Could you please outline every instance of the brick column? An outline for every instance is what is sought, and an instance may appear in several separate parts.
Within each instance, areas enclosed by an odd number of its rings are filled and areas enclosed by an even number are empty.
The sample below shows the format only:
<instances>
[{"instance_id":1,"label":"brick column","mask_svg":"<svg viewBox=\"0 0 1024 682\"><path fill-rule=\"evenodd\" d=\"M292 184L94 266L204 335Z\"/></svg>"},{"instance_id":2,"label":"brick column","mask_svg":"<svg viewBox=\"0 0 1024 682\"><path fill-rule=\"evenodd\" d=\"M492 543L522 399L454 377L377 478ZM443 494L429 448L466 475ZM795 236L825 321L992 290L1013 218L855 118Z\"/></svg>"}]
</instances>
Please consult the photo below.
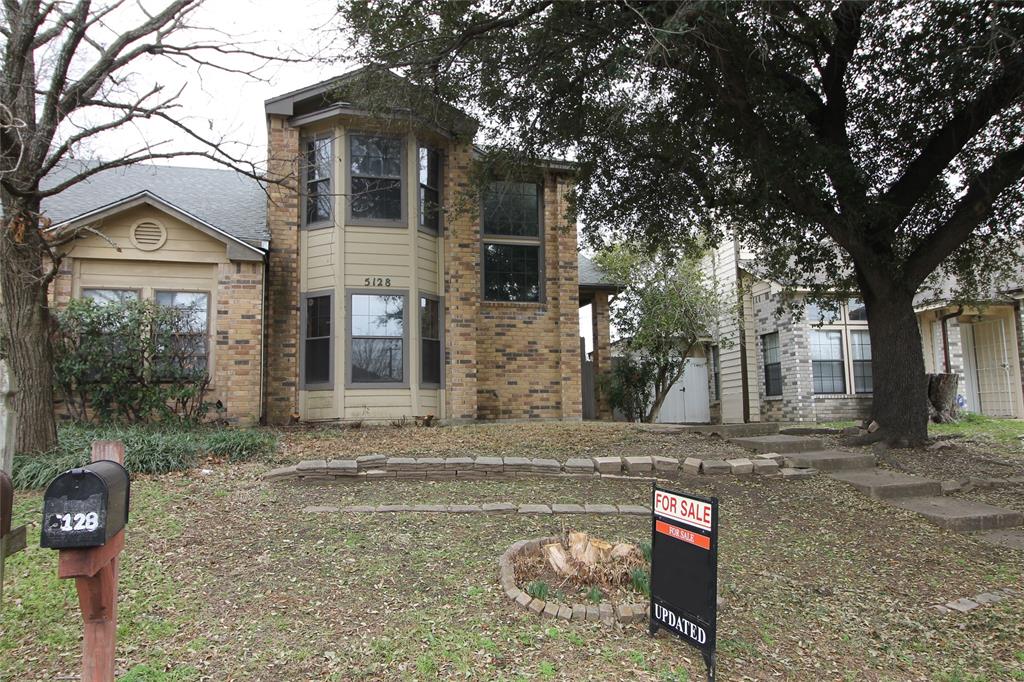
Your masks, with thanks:
<instances>
[{"instance_id":1,"label":"brick column","mask_svg":"<svg viewBox=\"0 0 1024 682\"><path fill-rule=\"evenodd\" d=\"M611 371L610 324L608 295L603 292L596 292L592 301L592 329L593 349L592 358L594 371L597 399L596 403L598 419L612 419L612 410L606 398L600 391L600 376Z\"/></svg>"},{"instance_id":2,"label":"brick column","mask_svg":"<svg viewBox=\"0 0 1024 682\"><path fill-rule=\"evenodd\" d=\"M556 306L558 331L561 417L566 420L582 420L582 372L580 352L578 255L576 222L567 215L568 208L566 199L571 183L562 175L553 175L550 179L554 189L554 201L545 204L545 226L557 234L557 291L549 291L549 305Z\"/></svg>"},{"instance_id":3,"label":"brick column","mask_svg":"<svg viewBox=\"0 0 1024 682\"><path fill-rule=\"evenodd\" d=\"M231 262L218 265L218 285L216 293L216 365L214 373L215 395L224 403L228 422L248 425L256 422L260 415L260 381L261 321L262 313L261 286L264 273L261 262Z\"/></svg>"},{"instance_id":4,"label":"brick column","mask_svg":"<svg viewBox=\"0 0 1024 682\"><path fill-rule=\"evenodd\" d=\"M272 424L287 423L297 408L298 367L297 362L299 286L298 246L299 197L297 192L299 145L298 130L290 127L284 117L272 116L268 118L268 178L283 179L285 184L268 184L267 220L271 238L267 269L267 328L266 381L267 421Z\"/></svg>"},{"instance_id":5,"label":"brick column","mask_svg":"<svg viewBox=\"0 0 1024 682\"><path fill-rule=\"evenodd\" d=\"M477 329L480 305L480 239L478 210L469 207L466 199L473 196L474 189L469 178L473 163L471 144L461 143L451 147L447 160L443 193L449 206L461 205L445 215L444 269L445 303L445 366L447 419L468 420L477 418Z\"/></svg>"}]
</instances>

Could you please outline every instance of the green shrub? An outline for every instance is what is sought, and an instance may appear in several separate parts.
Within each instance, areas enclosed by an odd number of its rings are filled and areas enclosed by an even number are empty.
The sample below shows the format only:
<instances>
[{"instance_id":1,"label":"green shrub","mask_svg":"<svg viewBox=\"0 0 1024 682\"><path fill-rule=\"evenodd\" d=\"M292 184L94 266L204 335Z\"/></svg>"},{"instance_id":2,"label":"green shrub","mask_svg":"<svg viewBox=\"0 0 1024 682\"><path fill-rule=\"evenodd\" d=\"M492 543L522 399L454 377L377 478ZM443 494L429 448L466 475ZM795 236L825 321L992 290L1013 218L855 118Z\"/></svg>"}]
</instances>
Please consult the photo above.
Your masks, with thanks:
<instances>
[{"instance_id":1,"label":"green shrub","mask_svg":"<svg viewBox=\"0 0 1024 682\"><path fill-rule=\"evenodd\" d=\"M596 586L591 586L586 593L586 597L589 602L596 604L601 602L604 596L601 590Z\"/></svg>"},{"instance_id":2,"label":"green shrub","mask_svg":"<svg viewBox=\"0 0 1024 682\"><path fill-rule=\"evenodd\" d=\"M639 547L643 555L645 561L650 565L652 554L652 545L648 542L639 542Z\"/></svg>"},{"instance_id":3,"label":"green shrub","mask_svg":"<svg viewBox=\"0 0 1024 682\"><path fill-rule=\"evenodd\" d=\"M648 572L641 568L636 568L631 571L630 576L631 583L634 590L649 597L650 595L650 578Z\"/></svg>"},{"instance_id":4,"label":"green shrub","mask_svg":"<svg viewBox=\"0 0 1024 682\"><path fill-rule=\"evenodd\" d=\"M252 429L219 429L208 433L203 439L203 446L209 455L218 458L224 458L233 463L247 461L268 456L273 453L276 447L276 437L272 432Z\"/></svg>"},{"instance_id":5,"label":"green shrub","mask_svg":"<svg viewBox=\"0 0 1024 682\"><path fill-rule=\"evenodd\" d=\"M548 598L549 590L549 586L544 581L533 581L527 584L526 589L527 594L535 598L543 600Z\"/></svg>"},{"instance_id":6,"label":"green shrub","mask_svg":"<svg viewBox=\"0 0 1024 682\"><path fill-rule=\"evenodd\" d=\"M656 364L648 360L638 360L628 356L614 359L611 372L599 375L598 382L600 392L607 397L610 406L621 413L629 421L634 422L641 421L648 412L653 399L653 393L656 381Z\"/></svg>"},{"instance_id":7,"label":"green shrub","mask_svg":"<svg viewBox=\"0 0 1024 682\"><path fill-rule=\"evenodd\" d=\"M99 304L92 301L75 299L55 314L56 323L53 338L55 383L69 417L79 421L134 423L147 422L196 423L204 418L209 408L205 398L210 382L207 366L209 347L205 309L188 306L160 305L152 301L129 300Z\"/></svg>"},{"instance_id":8,"label":"green shrub","mask_svg":"<svg viewBox=\"0 0 1024 682\"><path fill-rule=\"evenodd\" d=\"M58 446L49 452L15 456L12 477L16 486L22 490L44 487L61 472L74 467L81 466L90 461L93 440L120 440L125 444L126 456L125 467L133 474L159 474L191 468L205 455L226 459L231 462L247 461L272 454L276 446L276 437L270 432L251 429L223 429L215 430L203 428L182 429L156 428L136 425L128 426L96 426L72 423L59 425Z\"/></svg>"}]
</instances>

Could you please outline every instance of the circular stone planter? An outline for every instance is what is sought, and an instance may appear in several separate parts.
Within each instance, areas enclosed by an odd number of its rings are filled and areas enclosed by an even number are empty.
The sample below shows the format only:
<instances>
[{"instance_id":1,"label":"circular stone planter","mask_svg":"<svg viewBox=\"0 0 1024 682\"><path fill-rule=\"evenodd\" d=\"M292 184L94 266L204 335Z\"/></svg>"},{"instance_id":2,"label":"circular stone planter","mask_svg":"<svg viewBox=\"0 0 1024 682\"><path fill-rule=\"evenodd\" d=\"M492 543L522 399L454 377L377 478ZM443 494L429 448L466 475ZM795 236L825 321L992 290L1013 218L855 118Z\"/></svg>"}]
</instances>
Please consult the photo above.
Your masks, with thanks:
<instances>
[{"instance_id":1,"label":"circular stone planter","mask_svg":"<svg viewBox=\"0 0 1024 682\"><path fill-rule=\"evenodd\" d=\"M514 573L513 560L518 556L539 555L542 546L549 543L561 541L559 537L551 536L515 542L505 551L499 560L499 583L507 597L523 608L541 617L556 618L564 620L601 622L607 624L641 622L647 620L648 606L647 602L639 602L620 604L603 601L597 605L567 604L551 600L546 601L532 597L517 586Z\"/></svg>"}]
</instances>

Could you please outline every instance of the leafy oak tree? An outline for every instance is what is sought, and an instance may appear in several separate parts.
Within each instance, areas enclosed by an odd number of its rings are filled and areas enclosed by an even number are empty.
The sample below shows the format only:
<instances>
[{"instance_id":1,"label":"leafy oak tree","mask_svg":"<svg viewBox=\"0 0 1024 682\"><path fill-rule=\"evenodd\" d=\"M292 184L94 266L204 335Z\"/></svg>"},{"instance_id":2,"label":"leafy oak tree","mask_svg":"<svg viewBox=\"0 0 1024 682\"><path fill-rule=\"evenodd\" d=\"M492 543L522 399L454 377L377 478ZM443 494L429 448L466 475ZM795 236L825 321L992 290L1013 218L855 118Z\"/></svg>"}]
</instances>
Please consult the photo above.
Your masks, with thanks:
<instances>
[{"instance_id":1,"label":"leafy oak tree","mask_svg":"<svg viewBox=\"0 0 1024 682\"><path fill-rule=\"evenodd\" d=\"M726 312L714 284L702 270L697 258L667 258L661 254L652 255L627 245L619 245L598 253L597 262L612 280L625 283L611 309L611 320L627 351L640 363L650 367L650 397L643 405L640 419L645 422L656 421L669 390L682 378L692 351L711 336L713 329Z\"/></svg>"},{"instance_id":2,"label":"leafy oak tree","mask_svg":"<svg viewBox=\"0 0 1024 682\"><path fill-rule=\"evenodd\" d=\"M756 251L768 274L822 296L831 290L859 290L867 308L873 352L874 412L882 437L898 442L919 442L927 437L926 385L921 341L912 302L916 291L936 270L975 284L1019 259L1024 207L1024 6L993 2L704 2L499 0L483 3L424 0L414 3L345 2L340 9L357 58L367 64L396 69L445 100L479 113L489 125L490 138L505 148L533 156L573 154L579 163L576 198L591 236L612 230L620 239L646 244L694 244L730 233Z\"/></svg>"},{"instance_id":3,"label":"leafy oak tree","mask_svg":"<svg viewBox=\"0 0 1024 682\"><path fill-rule=\"evenodd\" d=\"M18 415L15 447L18 452L43 451L56 445L56 432L53 411L53 360L47 292L61 262L82 230L100 234L98 226L87 225L76 231L54 232L42 208L43 201L99 172L144 161L182 157L202 157L257 177L257 168L238 156L239 149L202 127L194 125L179 108L180 89L168 87L144 73L160 60L196 69L212 68L252 77L266 61L291 58L261 55L248 43L225 40L222 33L197 26L193 17L202 0L167 0L163 3L71 1L5 0L0 5L0 187L0 357L8 363L17 383L16 411ZM76 164L73 160L87 158L96 139L126 129L144 129L148 122L163 125L162 134L177 133L190 142L171 144L157 133L117 158ZM59 181L46 183L48 174L62 168Z\"/></svg>"}]
</instances>

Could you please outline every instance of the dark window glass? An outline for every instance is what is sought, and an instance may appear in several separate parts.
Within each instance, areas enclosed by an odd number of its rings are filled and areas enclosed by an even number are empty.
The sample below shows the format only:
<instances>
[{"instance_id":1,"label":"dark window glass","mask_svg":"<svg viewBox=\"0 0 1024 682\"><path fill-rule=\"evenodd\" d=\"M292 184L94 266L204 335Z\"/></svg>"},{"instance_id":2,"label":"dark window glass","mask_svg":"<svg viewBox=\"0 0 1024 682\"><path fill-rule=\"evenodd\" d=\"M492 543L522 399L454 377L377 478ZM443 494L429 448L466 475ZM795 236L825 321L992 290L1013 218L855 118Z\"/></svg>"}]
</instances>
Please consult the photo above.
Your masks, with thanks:
<instances>
[{"instance_id":1,"label":"dark window glass","mask_svg":"<svg viewBox=\"0 0 1024 682\"><path fill-rule=\"evenodd\" d=\"M873 393L870 335L868 331L851 331L851 353L853 365L854 388L856 393Z\"/></svg>"},{"instance_id":2,"label":"dark window glass","mask_svg":"<svg viewBox=\"0 0 1024 682\"><path fill-rule=\"evenodd\" d=\"M332 215L331 177L332 161L332 141L330 137L320 137L309 140L305 143L305 161L304 165L305 179L305 225L314 224L330 220Z\"/></svg>"},{"instance_id":3,"label":"dark window glass","mask_svg":"<svg viewBox=\"0 0 1024 682\"><path fill-rule=\"evenodd\" d=\"M351 299L351 382L356 383L401 383L404 379L404 313L405 297L398 295L352 294Z\"/></svg>"},{"instance_id":4,"label":"dark window glass","mask_svg":"<svg viewBox=\"0 0 1024 682\"><path fill-rule=\"evenodd\" d=\"M847 304L848 312L848 319L851 321L867 321L867 313L865 305L860 299L853 298L848 300Z\"/></svg>"},{"instance_id":5,"label":"dark window glass","mask_svg":"<svg viewBox=\"0 0 1024 682\"><path fill-rule=\"evenodd\" d=\"M304 340L304 380L307 385L330 383L331 378L331 330L332 316L331 295L306 297Z\"/></svg>"},{"instance_id":6,"label":"dark window glass","mask_svg":"<svg viewBox=\"0 0 1024 682\"><path fill-rule=\"evenodd\" d=\"M720 347L716 345L711 348L712 362L713 384L713 400L720 400Z\"/></svg>"},{"instance_id":7,"label":"dark window glass","mask_svg":"<svg viewBox=\"0 0 1024 682\"><path fill-rule=\"evenodd\" d=\"M436 150L421 147L418 151L419 185L419 226L423 229L438 234L440 226L440 192L441 188L440 155Z\"/></svg>"},{"instance_id":8,"label":"dark window glass","mask_svg":"<svg viewBox=\"0 0 1024 682\"><path fill-rule=\"evenodd\" d=\"M841 331L823 330L812 330L810 339L813 371L813 384L815 393L826 394L845 393L845 382L842 345L842 335Z\"/></svg>"},{"instance_id":9,"label":"dark window glass","mask_svg":"<svg viewBox=\"0 0 1024 682\"><path fill-rule=\"evenodd\" d=\"M402 139L382 136L350 135L350 203L352 218L397 221L402 219Z\"/></svg>"},{"instance_id":10,"label":"dark window glass","mask_svg":"<svg viewBox=\"0 0 1024 682\"><path fill-rule=\"evenodd\" d=\"M485 290L485 299L495 301L538 301L540 294L540 283L539 246L489 243L484 246Z\"/></svg>"},{"instance_id":11,"label":"dark window glass","mask_svg":"<svg viewBox=\"0 0 1024 682\"><path fill-rule=\"evenodd\" d=\"M422 376L421 382L427 384L441 384L441 367L440 310L439 301L421 296L420 303L421 347Z\"/></svg>"},{"instance_id":12,"label":"dark window glass","mask_svg":"<svg viewBox=\"0 0 1024 682\"><path fill-rule=\"evenodd\" d=\"M539 185L535 183L511 182L492 182L484 196L483 209L483 230L485 234L524 237L538 237L540 233L539 210Z\"/></svg>"},{"instance_id":13,"label":"dark window glass","mask_svg":"<svg viewBox=\"0 0 1024 682\"><path fill-rule=\"evenodd\" d=\"M779 337L778 333L762 335L762 348L765 377L765 396L775 396L782 395L782 383L781 366L779 350Z\"/></svg>"}]
</instances>

